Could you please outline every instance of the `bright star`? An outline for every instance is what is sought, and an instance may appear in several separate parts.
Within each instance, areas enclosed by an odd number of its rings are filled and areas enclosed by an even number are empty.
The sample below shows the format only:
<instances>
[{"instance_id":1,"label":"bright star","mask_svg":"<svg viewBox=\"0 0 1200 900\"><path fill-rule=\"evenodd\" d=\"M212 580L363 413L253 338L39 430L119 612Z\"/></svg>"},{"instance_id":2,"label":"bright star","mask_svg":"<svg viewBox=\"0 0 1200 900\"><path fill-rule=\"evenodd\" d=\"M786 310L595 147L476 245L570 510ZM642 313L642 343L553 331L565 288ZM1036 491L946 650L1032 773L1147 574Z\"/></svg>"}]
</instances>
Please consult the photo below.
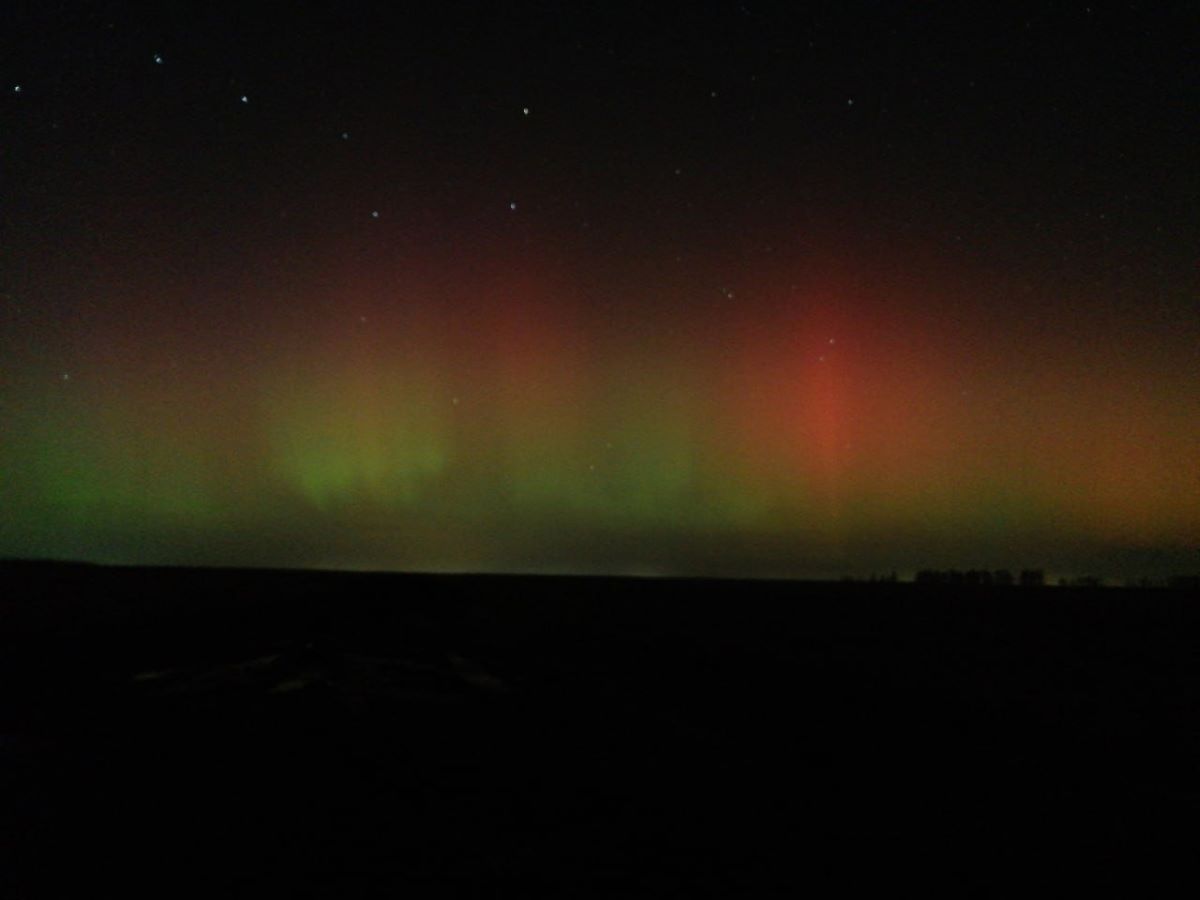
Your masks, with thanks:
<instances>
[{"instance_id":1,"label":"bright star","mask_svg":"<svg viewBox=\"0 0 1200 900\"><path fill-rule=\"evenodd\" d=\"M15 93L19 93L22 91L22 87L19 83L13 87L13 92Z\"/></svg>"},{"instance_id":2,"label":"bright star","mask_svg":"<svg viewBox=\"0 0 1200 900\"><path fill-rule=\"evenodd\" d=\"M163 57L159 54L155 53L153 57L154 63L159 65L163 64Z\"/></svg>"},{"instance_id":3,"label":"bright star","mask_svg":"<svg viewBox=\"0 0 1200 900\"><path fill-rule=\"evenodd\" d=\"M514 211L518 208L516 202L510 202L509 206L510 210Z\"/></svg>"},{"instance_id":4,"label":"bright star","mask_svg":"<svg viewBox=\"0 0 1200 900\"><path fill-rule=\"evenodd\" d=\"M243 94L240 98L240 102L244 104L248 104L248 96Z\"/></svg>"}]
</instances>

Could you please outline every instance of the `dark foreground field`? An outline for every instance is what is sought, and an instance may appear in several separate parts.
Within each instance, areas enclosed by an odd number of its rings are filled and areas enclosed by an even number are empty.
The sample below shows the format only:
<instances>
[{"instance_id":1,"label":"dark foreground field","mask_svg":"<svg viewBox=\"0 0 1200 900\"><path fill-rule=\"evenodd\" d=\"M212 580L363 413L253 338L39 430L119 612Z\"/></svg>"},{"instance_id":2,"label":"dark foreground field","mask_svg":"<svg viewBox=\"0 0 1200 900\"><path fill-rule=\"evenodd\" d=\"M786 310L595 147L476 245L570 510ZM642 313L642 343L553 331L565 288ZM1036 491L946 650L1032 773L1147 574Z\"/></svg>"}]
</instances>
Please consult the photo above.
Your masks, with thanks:
<instances>
[{"instance_id":1,"label":"dark foreground field","mask_svg":"<svg viewBox=\"0 0 1200 900\"><path fill-rule=\"evenodd\" d=\"M1200 748L1200 605L1183 592L553 578L327 574L10 565L0 569L0 888L6 898L55 893L57 881L85 879L92 894L147 880L160 896L706 897L851 896L861 892L1017 896L1123 888L1145 896L1194 895Z\"/></svg>"}]
</instances>

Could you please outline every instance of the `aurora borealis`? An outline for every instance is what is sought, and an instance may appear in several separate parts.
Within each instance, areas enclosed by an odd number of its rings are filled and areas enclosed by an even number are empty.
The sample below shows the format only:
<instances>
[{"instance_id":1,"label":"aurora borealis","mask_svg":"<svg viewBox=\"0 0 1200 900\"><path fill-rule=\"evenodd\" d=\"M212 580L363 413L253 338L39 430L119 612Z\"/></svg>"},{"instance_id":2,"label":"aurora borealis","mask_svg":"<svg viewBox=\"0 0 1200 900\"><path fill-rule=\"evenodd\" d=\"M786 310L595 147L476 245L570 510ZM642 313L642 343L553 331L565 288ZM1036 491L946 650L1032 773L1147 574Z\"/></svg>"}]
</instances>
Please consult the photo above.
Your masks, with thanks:
<instances>
[{"instance_id":1,"label":"aurora borealis","mask_svg":"<svg viewBox=\"0 0 1200 900\"><path fill-rule=\"evenodd\" d=\"M1194 101L1167 15L1128 35L1131 12L1026 18L1015 9L973 25L814 8L801 15L735 5L686 25L535 7L406 29L384 15L179 13L152 21L84 4L78 17L8 13L25 42L4 60L3 316L0 320L0 554L145 562L503 571L653 572L799 576L973 565L1128 576L1200 569L1200 385Z\"/></svg>"}]
</instances>

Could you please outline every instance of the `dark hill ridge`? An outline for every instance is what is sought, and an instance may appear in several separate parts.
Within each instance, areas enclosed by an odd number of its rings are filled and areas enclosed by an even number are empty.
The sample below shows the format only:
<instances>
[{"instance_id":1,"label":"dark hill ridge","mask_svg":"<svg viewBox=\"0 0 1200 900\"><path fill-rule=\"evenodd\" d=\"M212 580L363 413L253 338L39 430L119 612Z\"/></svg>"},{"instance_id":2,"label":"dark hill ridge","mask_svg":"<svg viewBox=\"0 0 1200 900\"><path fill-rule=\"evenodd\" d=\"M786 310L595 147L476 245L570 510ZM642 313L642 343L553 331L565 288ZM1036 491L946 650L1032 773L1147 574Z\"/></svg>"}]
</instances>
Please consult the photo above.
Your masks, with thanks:
<instances>
[{"instance_id":1,"label":"dark hill ridge","mask_svg":"<svg viewBox=\"0 0 1200 900\"><path fill-rule=\"evenodd\" d=\"M785 896L869 886L1007 896L1050 879L1064 888L1172 877L1190 849L1197 804L1200 609L1189 592L909 585L554 577L407 575L7 564L4 568L0 618L4 873L22 897L73 866L95 866L97 884L163 865L168 893L388 896Z\"/></svg>"}]
</instances>

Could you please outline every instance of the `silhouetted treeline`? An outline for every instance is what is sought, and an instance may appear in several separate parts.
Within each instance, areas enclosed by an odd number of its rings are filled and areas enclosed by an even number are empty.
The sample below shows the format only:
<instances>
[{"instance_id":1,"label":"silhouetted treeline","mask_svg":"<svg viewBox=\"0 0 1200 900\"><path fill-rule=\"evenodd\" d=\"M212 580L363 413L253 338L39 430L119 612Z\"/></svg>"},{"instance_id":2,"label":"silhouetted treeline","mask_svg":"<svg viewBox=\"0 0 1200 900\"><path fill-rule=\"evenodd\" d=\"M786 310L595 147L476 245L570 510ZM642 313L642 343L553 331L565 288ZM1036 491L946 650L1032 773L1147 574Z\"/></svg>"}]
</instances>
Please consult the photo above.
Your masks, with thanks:
<instances>
[{"instance_id":1,"label":"silhouetted treeline","mask_svg":"<svg viewBox=\"0 0 1200 900\"><path fill-rule=\"evenodd\" d=\"M842 576L842 583L868 583L875 584L879 583L888 584L898 583L899 579L897 572L893 570L889 573L882 574L878 573L872 573L869 578L865 579L853 576Z\"/></svg>"},{"instance_id":2,"label":"silhouetted treeline","mask_svg":"<svg viewBox=\"0 0 1200 900\"><path fill-rule=\"evenodd\" d=\"M1059 581L1059 586L1066 587L1072 587L1093 588L1103 586L1103 580L1096 576L1088 575L1071 578L1061 578Z\"/></svg>"},{"instance_id":3,"label":"silhouetted treeline","mask_svg":"<svg viewBox=\"0 0 1200 900\"><path fill-rule=\"evenodd\" d=\"M974 569L965 571L957 570L922 570L917 573L915 580L917 584L938 584L980 586L1012 586L1016 581L1012 572L1006 569L996 570L979 570ZM1020 573L1019 582L1022 586L1043 586L1045 573L1041 570L1025 570Z\"/></svg>"},{"instance_id":4,"label":"silhouetted treeline","mask_svg":"<svg viewBox=\"0 0 1200 900\"><path fill-rule=\"evenodd\" d=\"M1009 570L942 570L926 569L918 572L915 577L916 584L933 585L980 586L1001 586L1042 587L1048 583L1043 569L1028 569L1020 571L1016 576ZM1179 575L1163 579L1153 579L1146 577L1128 579L1124 582L1126 587L1147 588L1164 588L1183 591L1200 591L1200 575ZM1104 579L1094 574L1060 578L1057 583L1059 587L1098 588L1105 585Z\"/></svg>"}]
</instances>

